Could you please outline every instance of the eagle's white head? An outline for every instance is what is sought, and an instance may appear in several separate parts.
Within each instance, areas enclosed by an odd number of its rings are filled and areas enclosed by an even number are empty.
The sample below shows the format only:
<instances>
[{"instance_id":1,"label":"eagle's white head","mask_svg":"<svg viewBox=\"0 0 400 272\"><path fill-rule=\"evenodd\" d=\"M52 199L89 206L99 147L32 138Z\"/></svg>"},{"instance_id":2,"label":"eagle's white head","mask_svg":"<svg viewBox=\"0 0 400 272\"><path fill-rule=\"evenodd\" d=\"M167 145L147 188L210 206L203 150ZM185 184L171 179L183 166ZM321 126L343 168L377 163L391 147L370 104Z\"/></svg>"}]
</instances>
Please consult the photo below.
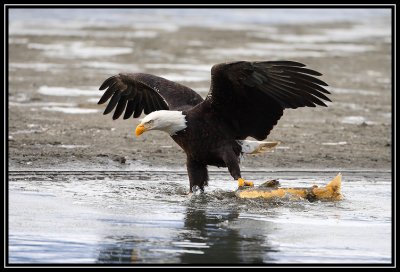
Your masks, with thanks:
<instances>
[{"instance_id":1,"label":"eagle's white head","mask_svg":"<svg viewBox=\"0 0 400 272\"><path fill-rule=\"evenodd\" d=\"M166 132L172 136L177 132L186 128L186 121L185 116L181 111L177 111L162 110L158 111L155 111L144 117L136 128L135 132L137 137L146 131L153 130L160 130Z\"/></svg>"}]
</instances>

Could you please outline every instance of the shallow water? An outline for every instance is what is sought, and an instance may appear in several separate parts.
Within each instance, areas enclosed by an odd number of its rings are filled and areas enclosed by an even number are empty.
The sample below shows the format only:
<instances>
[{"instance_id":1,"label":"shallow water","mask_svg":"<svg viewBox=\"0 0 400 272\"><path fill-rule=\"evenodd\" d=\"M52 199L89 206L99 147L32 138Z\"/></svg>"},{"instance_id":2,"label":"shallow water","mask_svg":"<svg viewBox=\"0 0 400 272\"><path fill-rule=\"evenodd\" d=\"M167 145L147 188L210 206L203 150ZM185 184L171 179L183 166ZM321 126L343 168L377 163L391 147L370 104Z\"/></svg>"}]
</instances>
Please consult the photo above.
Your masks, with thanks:
<instances>
[{"instance_id":1,"label":"shallow water","mask_svg":"<svg viewBox=\"0 0 400 272\"><path fill-rule=\"evenodd\" d=\"M187 196L188 184L186 171L114 171L110 172L92 171L16 171L9 174L9 263L105 263L110 264L147 263L204 264L221 263L226 264L261 263L270 264L315 263L348 264L353 263L366 264L391 263L391 177L389 172L343 172L343 200L338 202L278 201L268 202L261 199L246 200L237 199L234 195L236 184L225 171L211 171L210 184L203 195L198 192ZM335 172L284 172L245 171L243 175L257 185L269 179L278 178L284 187L306 187L316 184L322 186L335 176Z\"/></svg>"}]
</instances>

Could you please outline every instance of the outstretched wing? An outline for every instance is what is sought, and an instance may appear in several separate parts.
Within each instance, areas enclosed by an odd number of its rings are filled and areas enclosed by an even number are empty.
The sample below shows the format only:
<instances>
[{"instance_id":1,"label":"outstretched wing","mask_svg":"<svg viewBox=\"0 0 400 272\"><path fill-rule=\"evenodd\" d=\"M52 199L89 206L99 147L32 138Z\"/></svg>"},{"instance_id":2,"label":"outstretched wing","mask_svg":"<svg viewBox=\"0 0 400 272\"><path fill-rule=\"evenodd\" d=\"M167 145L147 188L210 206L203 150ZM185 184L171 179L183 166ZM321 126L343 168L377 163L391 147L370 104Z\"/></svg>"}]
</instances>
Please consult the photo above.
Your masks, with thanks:
<instances>
[{"instance_id":1,"label":"outstretched wing","mask_svg":"<svg viewBox=\"0 0 400 272\"><path fill-rule=\"evenodd\" d=\"M325 94L329 94L329 92L321 86L327 86L327 84L313 76L323 75L318 72L305 68L304 64L298 62L286 61L248 62L244 61L225 63L214 65L211 72L212 78L210 91L206 99L234 132L237 139L244 139L249 136L251 136L259 140L265 139L282 115L284 109L288 108L309 107L315 107L316 105L327 106L322 100L331 101Z\"/></svg>"},{"instance_id":2,"label":"outstretched wing","mask_svg":"<svg viewBox=\"0 0 400 272\"><path fill-rule=\"evenodd\" d=\"M107 114L116 108L113 117L114 120L120 117L125 110L124 119L128 119L133 115L134 118L139 117L144 110L145 115L157 110L182 110L190 108L204 101L201 96L191 89L182 85L154 75L142 73L124 74L120 73L105 80L99 89L105 91L97 104L102 104L106 102L111 98L103 114Z\"/></svg>"}]
</instances>

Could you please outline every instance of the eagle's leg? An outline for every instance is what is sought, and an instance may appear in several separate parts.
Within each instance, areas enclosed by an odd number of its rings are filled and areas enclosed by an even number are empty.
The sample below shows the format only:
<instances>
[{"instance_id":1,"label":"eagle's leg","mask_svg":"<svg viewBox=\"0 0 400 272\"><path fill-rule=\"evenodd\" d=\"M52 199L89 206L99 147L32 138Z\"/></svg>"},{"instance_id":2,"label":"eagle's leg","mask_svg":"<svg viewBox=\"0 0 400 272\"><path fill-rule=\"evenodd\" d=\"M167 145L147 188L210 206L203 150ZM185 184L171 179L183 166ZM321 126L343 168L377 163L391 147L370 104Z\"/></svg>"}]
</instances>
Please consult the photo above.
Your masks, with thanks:
<instances>
[{"instance_id":1,"label":"eagle's leg","mask_svg":"<svg viewBox=\"0 0 400 272\"><path fill-rule=\"evenodd\" d=\"M231 175L234 179L238 181L238 187L249 186L253 186L254 184L253 182L244 180L241 176L241 173L239 165L239 158L233 153L235 152L226 152L223 160L228 168L229 171Z\"/></svg>"},{"instance_id":2,"label":"eagle's leg","mask_svg":"<svg viewBox=\"0 0 400 272\"><path fill-rule=\"evenodd\" d=\"M208 186L208 178L209 180L207 166L203 164L197 162L188 158L187 161L187 169L189 178L190 186L190 193L192 193L195 186L198 186L203 193L204 190L204 186Z\"/></svg>"}]
</instances>

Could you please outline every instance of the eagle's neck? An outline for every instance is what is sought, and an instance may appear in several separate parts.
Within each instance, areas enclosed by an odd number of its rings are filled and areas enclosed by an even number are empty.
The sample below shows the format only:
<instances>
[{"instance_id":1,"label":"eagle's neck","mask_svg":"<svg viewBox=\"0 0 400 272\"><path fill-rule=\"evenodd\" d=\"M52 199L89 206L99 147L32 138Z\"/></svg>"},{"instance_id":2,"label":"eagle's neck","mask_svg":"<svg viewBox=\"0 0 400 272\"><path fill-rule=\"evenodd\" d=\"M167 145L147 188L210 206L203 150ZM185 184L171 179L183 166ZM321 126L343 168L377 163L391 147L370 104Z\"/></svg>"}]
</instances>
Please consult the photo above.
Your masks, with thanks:
<instances>
[{"instance_id":1,"label":"eagle's neck","mask_svg":"<svg viewBox=\"0 0 400 272\"><path fill-rule=\"evenodd\" d=\"M178 132L185 129L187 126L187 121L182 111L176 111L160 110L162 111L157 111L150 114L158 115L157 118L157 122L154 129L156 129L161 130L166 132L170 135L172 136L176 134Z\"/></svg>"}]
</instances>

